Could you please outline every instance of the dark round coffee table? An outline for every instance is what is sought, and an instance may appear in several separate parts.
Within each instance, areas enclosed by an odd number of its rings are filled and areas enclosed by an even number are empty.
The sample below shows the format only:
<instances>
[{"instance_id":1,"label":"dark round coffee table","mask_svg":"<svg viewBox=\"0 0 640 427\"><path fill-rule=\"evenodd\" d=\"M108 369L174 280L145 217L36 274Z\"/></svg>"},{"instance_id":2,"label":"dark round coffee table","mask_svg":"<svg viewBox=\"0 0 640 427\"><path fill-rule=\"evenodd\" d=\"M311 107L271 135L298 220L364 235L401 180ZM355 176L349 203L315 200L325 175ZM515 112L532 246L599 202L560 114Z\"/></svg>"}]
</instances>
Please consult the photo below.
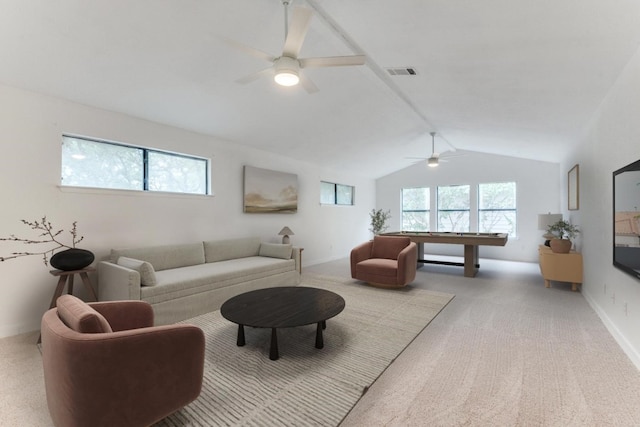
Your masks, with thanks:
<instances>
[{"instance_id":1,"label":"dark round coffee table","mask_svg":"<svg viewBox=\"0 0 640 427\"><path fill-rule=\"evenodd\" d=\"M317 323L316 342L315 347L320 349L324 346L323 341L322 330L326 328L326 321L340 313L345 308L345 301L340 295L326 290L309 287L296 286L292 287L276 287L257 290L241 294L226 301L220 308L221 314L224 318L239 325L238 329L237 346L245 346L244 326L248 326L260 328L271 328L271 335L270 360L277 360L279 356L276 328L283 328L294 327Z\"/></svg>"}]
</instances>

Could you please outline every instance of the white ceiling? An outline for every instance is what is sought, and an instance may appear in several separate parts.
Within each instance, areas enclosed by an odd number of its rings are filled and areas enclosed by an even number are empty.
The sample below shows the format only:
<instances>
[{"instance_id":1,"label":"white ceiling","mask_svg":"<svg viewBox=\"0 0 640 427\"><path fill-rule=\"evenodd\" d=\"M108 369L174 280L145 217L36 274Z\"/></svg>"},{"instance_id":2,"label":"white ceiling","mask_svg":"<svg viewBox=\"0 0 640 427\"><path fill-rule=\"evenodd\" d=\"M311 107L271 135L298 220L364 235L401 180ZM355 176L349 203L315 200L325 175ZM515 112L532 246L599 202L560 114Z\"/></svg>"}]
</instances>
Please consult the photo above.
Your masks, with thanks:
<instances>
[{"instance_id":1,"label":"white ceiling","mask_svg":"<svg viewBox=\"0 0 640 427\"><path fill-rule=\"evenodd\" d=\"M304 70L321 90L309 96L301 87L282 88L267 77L243 86L233 81L270 65L228 46L224 37L278 56L282 49L284 32L282 0L0 0L0 82L191 130L331 168L345 169L376 178L412 164L404 157L427 156L430 151L430 131L437 131L436 151L469 150L556 162L580 139L596 109L640 44L640 0L294 0L293 4L316 10L300 57L367 54L366 66ZM385 67L415 67L418 76L388 76ZM456 167L453 161L441 167Z\"/></svg>"}]
</instances>

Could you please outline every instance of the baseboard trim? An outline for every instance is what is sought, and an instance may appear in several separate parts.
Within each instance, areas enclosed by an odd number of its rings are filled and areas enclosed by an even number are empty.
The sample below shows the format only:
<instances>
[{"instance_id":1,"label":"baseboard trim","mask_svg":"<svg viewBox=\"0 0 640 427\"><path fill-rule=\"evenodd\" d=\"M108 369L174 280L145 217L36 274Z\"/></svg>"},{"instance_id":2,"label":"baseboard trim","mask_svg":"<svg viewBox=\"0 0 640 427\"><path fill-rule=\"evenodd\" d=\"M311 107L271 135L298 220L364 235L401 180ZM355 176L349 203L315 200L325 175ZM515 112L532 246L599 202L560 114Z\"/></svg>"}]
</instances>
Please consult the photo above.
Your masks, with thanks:
<instances>
[{"instance_id":1,"label":"baseboard trim","mask_svg":"<svg viewBox=\"0 0 640 427\"><path fill-rule=\"evenodd\" d=\"M607 329L634 365L640 370L640 353L635 348L621 332L615 324L606 313L595 301L589 294L590 293L582 291L583 295L587 302L596 313L602 321Z\"/></svg>"}]
</instances>

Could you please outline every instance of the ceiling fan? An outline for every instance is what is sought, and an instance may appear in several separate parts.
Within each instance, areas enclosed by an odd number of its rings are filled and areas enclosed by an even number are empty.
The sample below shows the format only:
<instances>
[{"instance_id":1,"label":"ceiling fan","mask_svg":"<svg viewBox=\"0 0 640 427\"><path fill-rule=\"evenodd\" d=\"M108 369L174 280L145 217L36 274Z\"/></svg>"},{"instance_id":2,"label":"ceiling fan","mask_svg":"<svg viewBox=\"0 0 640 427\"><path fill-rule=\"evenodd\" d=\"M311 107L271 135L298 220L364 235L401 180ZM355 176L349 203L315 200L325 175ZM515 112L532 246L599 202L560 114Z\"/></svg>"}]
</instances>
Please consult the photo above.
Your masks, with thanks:
<instances>
[{"instance_id":1,"label":"ceiling fan","mask_svg":"<svg viewBox=\"0 0 640 427\"><path fill-rule=\"evenodd\" d=\"M449 161L440 157L440 153L435 152L435 140L436 132L430 132L432 139L432 149L430 157L427 158L423 157L407 157L407 159L416 159L427 160L427 165L430 167L437 167L440 162L447 162Z\"/></svg>"},{"instance_id":2,"label":"ceiling fan","mask_svg":"<svg viewBox=\"0 0 640 427\"><path fill-rule=\"evenodd\" d=\"M231 40L224 40L230 45L252 56L263 59L273 64L269 67L236 80L237 83L246 84L256 80L260 77L273 74L275 82L283 86L293 86L300 83L308 93L318 92L317 86L300 71L305 68L311 68L364 65L366 59L365 55L300 58L298 56L307 33L312 15L312 10L298 7L293 9L291 24L288 23L288 7L291 0L282 0L284 11L285 42L281 55L276 57L262 51Z\"/></svg>"}]
</instances>

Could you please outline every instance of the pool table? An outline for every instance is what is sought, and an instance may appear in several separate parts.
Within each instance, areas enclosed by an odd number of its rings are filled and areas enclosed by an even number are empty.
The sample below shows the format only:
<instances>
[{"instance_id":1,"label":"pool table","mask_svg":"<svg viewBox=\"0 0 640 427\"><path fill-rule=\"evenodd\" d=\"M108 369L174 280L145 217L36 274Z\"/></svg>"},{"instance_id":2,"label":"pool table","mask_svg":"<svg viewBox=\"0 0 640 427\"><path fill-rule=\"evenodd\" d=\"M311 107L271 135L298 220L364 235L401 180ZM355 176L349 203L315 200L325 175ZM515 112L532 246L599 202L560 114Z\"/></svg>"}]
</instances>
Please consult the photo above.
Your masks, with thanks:
<instances>
[{"instance_id":1,"label":"pool table","mask_svg":"<svg viewBox=\"0 0 640 427\"><path fill-rule=\"evenodd\" d=\"M447 265L464 266L464 277L475 277L479 268L478 248L480 245L495 246L505 246L508 240L508 234L504 233L478 233L468 232L464 233L452 232L423 232L401 231L397 232L382 233L385 235L394 236L405 236L410 238L412 242L416 243L418 247L418 269L425 263L430 263ZM464 263L444 261L424 260L424 243L464 244Z\"/></svg>"}]
</instances>

